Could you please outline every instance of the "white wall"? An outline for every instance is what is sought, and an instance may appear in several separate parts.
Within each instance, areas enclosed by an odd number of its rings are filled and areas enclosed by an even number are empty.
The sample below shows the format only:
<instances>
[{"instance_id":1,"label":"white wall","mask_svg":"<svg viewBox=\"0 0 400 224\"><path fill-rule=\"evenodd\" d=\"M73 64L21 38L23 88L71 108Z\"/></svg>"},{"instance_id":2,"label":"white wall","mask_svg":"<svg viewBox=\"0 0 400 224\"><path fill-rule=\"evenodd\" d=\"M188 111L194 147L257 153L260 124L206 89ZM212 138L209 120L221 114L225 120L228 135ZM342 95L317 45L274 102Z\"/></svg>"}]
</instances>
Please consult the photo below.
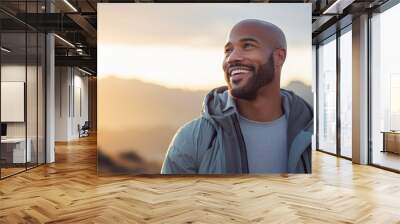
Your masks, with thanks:
<instances>
[{"instance_id":1,"label":"white wall","mask_svg":"<svg viewBox=\"0 0 400 224\"><path fill-rule=\"evenodd\" d=\"M78 124L82 126L88 119L88 78L81 72L78 69L70 67L56 67L56 80L55 87L56 85L55 98L55 121L56 125L55 138L56 141L68 141L79 138Z\"/></svg>"},{"instance_id":2,"label":"white wall","mask_svg":"<svg viewBox=\"0 0 400 224\"><path fill-rule=\"evenodd\" d=\"M69 105L68 100L69 102L69 96L68 96L70 80L69 68L65 67L56 67L55 70L55 141L68 141L68 129Z\"/></svg>"},{"instance_id":3,"label":"white wall","mask_svg":"<svg viewBox=\"0 0 400 224\"><path fill-rule=\"evenodd\" d=\"M80 75L83 73L76 73L77 70L74 70L75 73L74 78L74 94L73 99L75 100L74 104L74 108L72 110L73 119L71 121L72 132L71 133L74 138L77 138L79 134L78 131L78 123L81 127L83 125L85 121L88 121L88 77L84 77Z\"/></svg>"}]
</instances>

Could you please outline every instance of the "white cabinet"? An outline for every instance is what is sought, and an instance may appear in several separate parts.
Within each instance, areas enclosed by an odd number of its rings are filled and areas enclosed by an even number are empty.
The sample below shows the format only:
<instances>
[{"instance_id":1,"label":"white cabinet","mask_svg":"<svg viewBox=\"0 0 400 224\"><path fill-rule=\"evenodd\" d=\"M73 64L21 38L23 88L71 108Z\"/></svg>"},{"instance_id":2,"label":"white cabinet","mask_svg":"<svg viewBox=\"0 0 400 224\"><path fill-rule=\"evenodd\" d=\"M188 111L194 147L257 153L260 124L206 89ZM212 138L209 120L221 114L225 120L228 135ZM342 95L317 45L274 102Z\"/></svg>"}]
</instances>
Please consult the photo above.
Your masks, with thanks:
<instances>
[{"instance_id":1,"label":"white cabinet","mask_svg":"<svg viewBox=\"0 0 400 224\"><path fill-rule=\"evenodd\" d=\"M31 150L32 146L32 142L30 138L27 138L27 149L25 152L25 138L9 138L5 139L2 139L1 142L2 145L7 145L8 147L12 147L13 151L12 156L13 157L12 162L15 163L20 163L31 162L32 160L32 155Z\"/></svg>"}]
</instances>

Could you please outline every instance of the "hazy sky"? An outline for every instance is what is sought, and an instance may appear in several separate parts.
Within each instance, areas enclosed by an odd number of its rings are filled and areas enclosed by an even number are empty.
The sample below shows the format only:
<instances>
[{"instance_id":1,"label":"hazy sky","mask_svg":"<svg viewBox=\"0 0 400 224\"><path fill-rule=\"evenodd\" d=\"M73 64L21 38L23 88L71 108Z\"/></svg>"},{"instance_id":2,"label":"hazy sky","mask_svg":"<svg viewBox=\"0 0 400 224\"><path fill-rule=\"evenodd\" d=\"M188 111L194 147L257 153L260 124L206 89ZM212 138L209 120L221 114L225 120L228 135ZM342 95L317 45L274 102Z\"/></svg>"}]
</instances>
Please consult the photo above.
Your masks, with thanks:
<instances>
[{"instance_id":1,"label":"hazy sky","mask_svg":"<svg viewBox=\"0 0 400 224\"><path fill-rule=\"evenodd\" d=\"M293 80L300 80L310 85L312 80L311 57L311 4L291 4L241 3L230 4L220 3L207 4L203 3L187 3L165 4L147 3L137 4L122 4L98 3L98 73L100 79L112 74L123 78L133 78L170 87L193 89L208 89L225 84L222 68L223 48L228 34L233 25L244 19L260 19L268 21L280 27L286 35L288 46L288 55L282 73L282 86Z\"/></svg>"}]
</instances>

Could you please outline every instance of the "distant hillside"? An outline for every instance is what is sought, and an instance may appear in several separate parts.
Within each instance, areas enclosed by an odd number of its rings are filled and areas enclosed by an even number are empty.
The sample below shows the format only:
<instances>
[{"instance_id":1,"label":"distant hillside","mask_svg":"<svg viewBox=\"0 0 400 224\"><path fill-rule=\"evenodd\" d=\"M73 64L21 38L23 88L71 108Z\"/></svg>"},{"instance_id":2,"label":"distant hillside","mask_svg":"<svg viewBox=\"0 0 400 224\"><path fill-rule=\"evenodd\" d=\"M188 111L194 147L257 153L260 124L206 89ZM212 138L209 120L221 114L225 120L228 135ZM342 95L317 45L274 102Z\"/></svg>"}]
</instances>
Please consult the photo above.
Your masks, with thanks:
<instances>
[{"instance_id":1,"label":"distant hillside","mask_svg":"<svg viewBox=\"0 0 400 224\"><path fill-rule=\"evenodd\" d=\"M161 125L174 127L179 126L188 121L200 115L202 106L202 101L207 91L193 91L178 89L171 89L158 85L147 83L133 79L121 79L114 77L107 78L98 80L98 118L99 126L103 126L108 128L115 129L138 127L149 127Z\"/></svg>"},{"instance_id":2,"label":"distant hillside","mask_svg":"<svg viewBox=\"0 0 400 224\"><path fill-rule=\"evenodd\" d=\"M118 158L122 154L132 150L136 151L143 159L147 161L160 162L164 159L165 153L175 133L179 127L173 127L156 126L149 128L139 128L123 129L116 131L112 131L105 129L98 130L98 144L106 154L113 158Z\"/></svg>"},{"instance_id":3,"label":"distant hillside","mask_svg":"<svg viewBox=\"0 0 400 224\"><path fill-rule=\"evenodd\" d=\"M111 172L118 173L159 173L167 149L177 129L185 123L200 115L205 91L193 91L178 89L171 89L158 85L147 83L133 79L127 80L114 77L98 80L98 143L100 159L99 169L101 173Z\"/></svg>"}]
</instances>

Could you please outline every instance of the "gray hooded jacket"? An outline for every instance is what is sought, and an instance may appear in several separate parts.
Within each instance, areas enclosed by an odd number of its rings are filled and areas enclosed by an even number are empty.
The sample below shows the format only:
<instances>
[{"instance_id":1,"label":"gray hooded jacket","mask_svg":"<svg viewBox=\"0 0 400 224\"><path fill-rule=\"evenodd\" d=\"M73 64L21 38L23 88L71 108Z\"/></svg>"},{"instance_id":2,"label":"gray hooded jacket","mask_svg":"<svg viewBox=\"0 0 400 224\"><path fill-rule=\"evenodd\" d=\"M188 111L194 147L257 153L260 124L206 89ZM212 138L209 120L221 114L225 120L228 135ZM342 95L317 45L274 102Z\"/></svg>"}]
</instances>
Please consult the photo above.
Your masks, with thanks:
<instances>
[{"instance_id":1,"label":"gray hooded jacket","mask_svg":"<svg viewBox=\"0 0 400 224\"><path fill-rule=\"evenodd\" d=\"M186 124L177 131L168 149L161 171L162 174L238 174L249 173L246 148L239 124L237 110L233 98L228 94L227 87L221 87L213 90L206 95L203 105L203 110L201 116ZM311 140L313 125L313 112L311 107L301 98L290 91L281 89L282 105L284 112L288 122L287 135L288 145L288 173L311 173Z\"/></svg>"}]
</instances>

